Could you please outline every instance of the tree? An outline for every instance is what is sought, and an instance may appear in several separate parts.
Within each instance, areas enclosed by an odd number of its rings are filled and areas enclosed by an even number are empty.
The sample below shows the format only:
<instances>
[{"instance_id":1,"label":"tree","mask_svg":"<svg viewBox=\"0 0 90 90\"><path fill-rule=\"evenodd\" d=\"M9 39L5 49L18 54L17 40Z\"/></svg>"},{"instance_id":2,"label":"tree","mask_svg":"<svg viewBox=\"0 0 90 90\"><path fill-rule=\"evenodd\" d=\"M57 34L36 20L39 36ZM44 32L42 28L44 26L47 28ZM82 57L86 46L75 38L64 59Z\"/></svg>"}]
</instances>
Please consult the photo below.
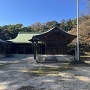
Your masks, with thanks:
<instances>
[{"instance_id":1,"label":"tree","mask_svg":"<svg viewBox=\"0 0 90 90\"><path fill-rule=\"evenodd\" d=\"M73 28L76 28L77 23L77 19L76 18L72 20L72 24Z\"/></svg>"},{"instance_id":2,"label":"tree","mask_svg":"<svg viewBox=\"0 0 90 90\"><path fill-rule=\"evenodd\" d=\"M20 33L23 27L23 25L21 24L16 24L14 25L5 25L1 27L2 31L1 29L1 33L0 37L5 40L15 38L17 35L19 31Z\"/></svg>"},{"instance_id":3,"label":"tree","mask_svg":"<svg viewBox=\"0 0 90 90\"><path fill-rule=\"evenodd\" d=\"M66 31L66 21L63 19L61 22L60 27L61 29Z\"/></svg>"},{"instance_id":4,"label":"tree","mask_svg":"<svg viewBox=\"0 0 90 90\"><path fill-rule=\"evenodd\" d=\"M29 26L27 27L23 27L21 31L26 32L32 32L33 31L31 27Z\"/></svg>"},{"instance_id":5,"label":"tree","mask_svg":"<svg viewBox=\"0 0 90 90\"><path fill-rule=\"evenodd\" d=\"M69 18L66 22L66 31L68 31L72 29L73 27L72 20L70 19Z\"/></svg>"},{"instance_id":6,"label":"tree","mask_svg":"<svg viewBox=\"0 0 90 90\"><path fill-rule=\"evenodd\" d=\"M23 24L16 24L15 27L15 29L19 29L23 28Z\"/></svg>"},{"instance_id":7,"label":"tree","mask_svg":"<svg viewBox=\"0 0 90 90\"><path fill-rule=\"evenodd\" d=\"M58 25L58 22L54 20L51 22L53 27Z\"/></svg>"},{"instance_id":8,"label":"tree","mask_svg":"<svg viewBox=\"0 0 90 90\"><path fill-rule=\"evenodd\" d=\"M59 23L57 21L53 20L53 21L46 22L45 26L49 29L54 28L52 27L58 26Z\"/></svg>"},{"instance_id":9,"label":"tree","mask_svg":"<svg viewBox=\"0 0 90 90\"><path fill-rule=\"evenodd\" d=\"M31 25L32 30L37 31L41 31L42 29L42 24L40 22L36 22L36 23Z\"/></svg>"}]
</instances>

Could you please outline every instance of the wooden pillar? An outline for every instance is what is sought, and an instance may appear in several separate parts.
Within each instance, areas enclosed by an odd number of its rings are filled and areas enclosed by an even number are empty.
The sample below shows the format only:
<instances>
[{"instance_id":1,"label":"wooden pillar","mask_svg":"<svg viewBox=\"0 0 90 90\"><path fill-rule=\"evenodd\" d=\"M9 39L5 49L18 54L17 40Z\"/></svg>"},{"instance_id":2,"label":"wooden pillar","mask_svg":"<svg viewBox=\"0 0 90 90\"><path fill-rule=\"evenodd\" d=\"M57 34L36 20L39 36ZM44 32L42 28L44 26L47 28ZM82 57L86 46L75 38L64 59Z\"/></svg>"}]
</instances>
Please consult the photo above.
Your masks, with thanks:
<instances>
[{"instance_id":1,"label":"wooden pillar","mask_svg":"<svg viewBox=\"0 0 90 90\"><path fill-rule=\"evenodd\" d=\"M18 54L18 46L17 44L17 49L16 54Z\"/></svg>"},{"instance_id":2,"label":"wooden pillar","mask_svg":"<svg viewBox=\"0 0 90 90\"><path fill-rule=\"evenodd\" d=\"M41 51L41 55L42 53L42 43L40 49Z\"/></svg>"},{"instance_id":3,"label":"wooden pillar","mask_svg":"<svg viewBox=\"0 0 90 90\"><path fill-rule=\"evenodd\" d=\"M24 55L26 50L25 49L25 47L27 46L24 46ZM27 48L26 47L26 49L27 49Z\"/></svg>"}]
</instances>

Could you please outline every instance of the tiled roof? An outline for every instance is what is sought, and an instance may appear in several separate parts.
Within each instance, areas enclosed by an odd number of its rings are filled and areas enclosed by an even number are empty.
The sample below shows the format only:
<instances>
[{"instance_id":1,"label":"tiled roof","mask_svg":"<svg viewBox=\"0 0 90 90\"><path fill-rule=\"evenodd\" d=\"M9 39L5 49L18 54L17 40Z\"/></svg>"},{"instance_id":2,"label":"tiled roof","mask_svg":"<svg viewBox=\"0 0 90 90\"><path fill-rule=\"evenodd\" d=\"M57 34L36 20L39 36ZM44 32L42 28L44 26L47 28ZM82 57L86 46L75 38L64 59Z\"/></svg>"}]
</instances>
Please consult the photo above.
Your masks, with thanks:
<instances>
[{"instance_id":1,"label":"tiled roof","mask_svg":"<svg viewBox=\"0 0 90 90\"><path fill-rule=\"evenodd\" d=\"M32 43L28 40L32 39L33 35L34 36L37 38L43 37L49 34L51 34L57 32L61 34L66 37L67 37L68 44L69 43L74 39L77 37L74 35L72 35L62 30L57 27L55 27L47 31L42 33L38 32L20 32L16 38L14 39L8 40L9 42L18 43Z\"/></svg>"},{"instance_id":2,"label":"tiled roof","mask_svg":"<svg viewBox=\"0 0 90 90\"><path fill-rule=\"evenodd\" d=\"M28 40L32 39L32 37L37 35L41 33L36 33L24 32L20 32L16 38L14 39L8 40L9 42L18 43L32 43Z\"/></svg>"},{"instance_id":3,"label":"tiled roof","mask_svg":"<svg viewBox=\"0 0 90 90\"><path fill-rule=\"evenodd\" d=\"M61 29L57 27L53 27L53 28L45 32L35 36L37 37L35 38L41 38L42 40L42 38L52 34L52 33L56 33L56 32L61 34L63 36L67 38L67 43L69 43L75 39L76 37L76 36L68 33L63 30L61 30Z\"/></svg>"}]
</instances>

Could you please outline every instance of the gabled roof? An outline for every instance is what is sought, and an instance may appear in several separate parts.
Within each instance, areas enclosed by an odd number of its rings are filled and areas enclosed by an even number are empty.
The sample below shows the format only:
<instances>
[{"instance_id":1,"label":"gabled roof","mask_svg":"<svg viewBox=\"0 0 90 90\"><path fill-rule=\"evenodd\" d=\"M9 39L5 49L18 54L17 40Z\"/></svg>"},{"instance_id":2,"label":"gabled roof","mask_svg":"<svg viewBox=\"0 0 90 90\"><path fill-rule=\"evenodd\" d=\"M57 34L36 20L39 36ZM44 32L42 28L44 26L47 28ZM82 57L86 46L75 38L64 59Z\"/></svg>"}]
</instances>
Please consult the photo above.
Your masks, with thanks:
<instances>
[{"instance_id":1,"label":"gabled roof","mask_svg":"<svg viewBox=\"0 0 90 90\"><path fill-rule=\"evenodd\" d=\"M42 33L38 32L20 32L16 38L15 39L7 40L7 41L15 43L32 43L28 40L32 39L33 35L34 36L37 38L38 38L50 35L51 34L57 32L61 34L62 35L67 38L67 42L69 43L74 39L77 37L74 35L72 35L62 30L57 27L55 27L47 31Z\"/></svg>"},{"instance_id":2,"label":"gabled roof","mask_svg":"<svg viewBox=\"0 0 90 90\"><path fill-rule=\"evenodd\" d=\"M57 32L65 36L74 36L76 35L72 35L68 33L63 30L61 30L61 29L57 27L53 27L53 28L45 32L38 35L36 36L40 36L43 35L41 36L48 34L53 34L51 33Z\"/></svg>"},{"instance_id":3,"label":"gabled roof","mask_svg":"<svg viewBox=\"0 0 90 90\"><path fill-rule=\"evenodd\" d=\"M32 37L37 35L41 33L28 32L20 32L15 39L8 40L9 42L18 43L32 43L28 40L32 39Z\"/></svg>"},{"instance_id":4,"label":"gabled roof","mask_svg":"<svg viewBox=\"0 0 90 90\"><path fill-rule=\"evenodd\" d=\"M74 35L72 35L68 33L63 30L61 30L61 29L57 27L53 27L53 28L41 34L35 36L36 38L45 37L50 35L54 33L59 33L63 36L67 38L67 42L69 43L77 37Z\"/></svg>"}]
</instances>

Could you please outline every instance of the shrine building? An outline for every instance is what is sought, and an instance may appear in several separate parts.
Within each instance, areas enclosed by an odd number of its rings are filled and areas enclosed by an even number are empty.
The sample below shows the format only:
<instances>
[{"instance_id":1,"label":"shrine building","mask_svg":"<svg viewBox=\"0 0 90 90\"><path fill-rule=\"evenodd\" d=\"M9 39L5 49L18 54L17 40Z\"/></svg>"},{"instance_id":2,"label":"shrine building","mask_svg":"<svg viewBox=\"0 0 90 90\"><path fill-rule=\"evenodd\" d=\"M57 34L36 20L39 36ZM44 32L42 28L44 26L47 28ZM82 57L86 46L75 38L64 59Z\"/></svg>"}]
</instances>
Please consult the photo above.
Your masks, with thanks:
<instances>
[{"instance_id":1,"label":"shrine building","mask_svg":"<svg viewBox=\"0 0 90 90\"><path fill-rule=\"evenodd\" d=\"M14 54L32 54L34 53L34 49L32 45L32 42L28 40L32 39L33 36L36 36L34 37L40 40L38 43L37 50L39 55L40 54L55 54L53 55L58 54L67 54L67 45L73 41L76 37L75 35L72 35L62 30L57 27L53 27L53 28L45 32L39 33L41 32L36 33L38 32L20 32L15 39L8 40L9 43L10 41L11 45L11 53Z\"/></svg>"}]
</instances>

